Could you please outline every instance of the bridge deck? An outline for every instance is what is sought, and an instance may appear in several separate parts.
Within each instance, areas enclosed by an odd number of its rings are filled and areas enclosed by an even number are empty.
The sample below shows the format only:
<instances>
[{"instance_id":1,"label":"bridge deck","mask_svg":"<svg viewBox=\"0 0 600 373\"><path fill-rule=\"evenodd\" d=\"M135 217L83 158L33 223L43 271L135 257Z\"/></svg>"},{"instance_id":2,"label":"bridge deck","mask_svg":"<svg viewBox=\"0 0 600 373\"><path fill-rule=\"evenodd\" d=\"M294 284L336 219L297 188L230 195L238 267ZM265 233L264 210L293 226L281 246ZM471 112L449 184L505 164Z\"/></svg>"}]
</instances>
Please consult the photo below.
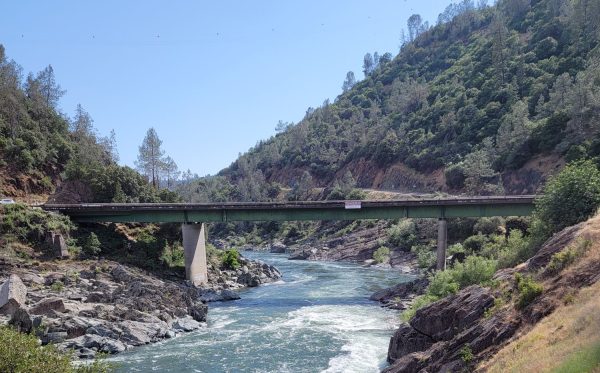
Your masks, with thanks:
<instances>
[{"instance_id":1,"label":"bridge deck","mask_svg":"<svg viewBox=\"0 0 600 373\"><path fill-rule=\"evenodd\" d=\"M518 196L468 197L460 197L433 199L395 200L336 201L268 202L246 203L207 203L193 204L185 203L151 204L98 204L94 203L76 204L47 204L42 206L43 210L59 212L70 216L73 220L81 222L179 222L183 223L198 222L259 221L312 220L396 219L404 217L419 218L481 217L500 216L524 216L532 213L535 196L530 195Z\"/></svg>"}]
</instances>

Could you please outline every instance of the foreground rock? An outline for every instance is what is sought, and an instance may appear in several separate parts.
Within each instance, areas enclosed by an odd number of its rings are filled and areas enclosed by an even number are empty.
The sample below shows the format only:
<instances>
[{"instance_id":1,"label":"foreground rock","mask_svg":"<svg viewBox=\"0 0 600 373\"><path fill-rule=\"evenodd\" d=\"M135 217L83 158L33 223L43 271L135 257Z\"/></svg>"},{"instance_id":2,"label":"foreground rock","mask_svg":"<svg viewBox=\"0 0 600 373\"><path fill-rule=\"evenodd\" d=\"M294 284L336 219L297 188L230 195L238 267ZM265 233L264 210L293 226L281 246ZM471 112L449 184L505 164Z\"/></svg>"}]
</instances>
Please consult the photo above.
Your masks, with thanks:
<instances>
[{"instance_id":1,"label":"foreground rock","mask_svg":"<svg viewBox=\"0 0 600 373\"><path fill-rule=\"evenodd\" d=\"M11 315L18 309L24 306L26 301L27 289L19 276L12 274L2 285L0 288L0 313L7 315Z\"/></svg>"}]
</instances>

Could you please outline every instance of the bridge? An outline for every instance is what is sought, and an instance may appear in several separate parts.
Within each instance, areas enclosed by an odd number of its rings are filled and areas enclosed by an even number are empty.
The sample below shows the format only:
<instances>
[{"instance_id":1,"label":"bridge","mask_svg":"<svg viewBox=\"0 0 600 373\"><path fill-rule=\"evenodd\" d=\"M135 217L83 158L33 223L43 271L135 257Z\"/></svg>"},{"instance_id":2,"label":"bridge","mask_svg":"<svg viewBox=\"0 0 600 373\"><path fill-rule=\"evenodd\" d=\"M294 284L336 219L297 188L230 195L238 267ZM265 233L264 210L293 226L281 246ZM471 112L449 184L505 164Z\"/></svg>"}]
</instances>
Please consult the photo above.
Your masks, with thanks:
<instances>
[{"instance_id":1,"label":"bridge","mask_svg":"<svg viewBox=\"0 0 600 373\"><path fill-rule=\"evenodd\" d=\"M371 219L426 218L438 218L437 269L444 270L446 263L447 235L447 219L461 217L526 216L531 214L536 196L530 195L516 196L464 197L429 199L398 200L271 202L247 203L211 203L195 204L179 203L157 204L99 204L95 203L75 204L46 204L42 206L44 210L68 215L75 222L99 223L104 222L121 223L134 222L157 223L181 223L185 258L186 278L196 285L204 284L208 279L205 242L206 236L204 223L213 222L256 221L354 220Z\"/></svg>"}]
</instances>

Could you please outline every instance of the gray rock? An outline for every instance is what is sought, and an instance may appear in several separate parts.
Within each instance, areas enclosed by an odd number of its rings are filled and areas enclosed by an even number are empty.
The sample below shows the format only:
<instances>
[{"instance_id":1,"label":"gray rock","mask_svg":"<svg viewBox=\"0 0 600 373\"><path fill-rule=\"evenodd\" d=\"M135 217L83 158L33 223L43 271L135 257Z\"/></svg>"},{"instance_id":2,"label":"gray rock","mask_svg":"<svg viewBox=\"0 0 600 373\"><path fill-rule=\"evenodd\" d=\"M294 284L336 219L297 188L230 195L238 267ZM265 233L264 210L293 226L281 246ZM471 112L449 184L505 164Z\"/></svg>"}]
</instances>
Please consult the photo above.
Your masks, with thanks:
<instances>
[{"instance_id":1,"label":"gray rock","mask_svg":"<svg viewBox=\"0 0 600 373\"><path fill-rule=\"evenodd\" d=\"M494 299L489 289L474 285L464 289L455 295L450 296L418 310L410 322L411 326L422 334L427 335L436 341L449 340L477 320L484 314L485 310L493 305Z\"/></svg>"},{"instance_id":2,"label":"gray rock","mask_svg":"<svg viewBox=\"0 0 600 373\"><path fill-rule=\"evenodd\" d=\"M62 259L70 257L69 256L69 252L64 237L60 234L54 234L53 241L53 245L55 250L55 254L57 258L62 258Z\"/></svg>"},{"instance_id":3,"label":"gray rock","mask_svg":"<svg viewBox=\"0 0 600 373\"><path fill-rule=\"evenodd\" d=\"M272 253L285 253L287 249L287 248L282 242L276 241L271 244L270 249L269 251Z\"/></svg>"},{"instance_id":4,"label":"gray rock","mask_svg":"<svg viewBox=\"0 0 600 373\"><path fill-rule=\"evenodd\" d=\"M17 308L12 314L12 316L8 323L14 327L19 331L23 333L30 333L33 327L33 323L30 316L26 310L22 308Z\"/></svg>"},{"instance_id":5,"label":"gray rock","mask_svg":"<svg viewBox=\"0 0 600 373\"><path fill-rule=\"evenodd\" d=\"M98 335L102 337L106 337L114 339L118 339L118 335L111 329L106 326L102 325L97 325L89 328L85 331L85 334L94 335Z\"/></svg>"},{"instance_id":6,"label":"gray rock","mask_svg":"<svg viewBox=\"0 0 600 373\"><path fill-rule=\"evenodd\" d=\"M64 283L65 282L65 278L64 274L56 272L52 272L45 276L45 278L44 282L46 286L50 286L55 283L60 281Z\"/></svg>"},{"instance_id":7,"label":"gray rock","mask_svg":"<svg viewBox=\"0 0 600 373\"><path fill-rule=\"evenodd\" d=\"M52 311L61 312L65 312L66 310L63 300L59 298L49 298L41 301L36 304L30 308L30 313L36 315L44 315L49 313Z\"/></svg>"},{"instance_id":8,"label":"gray rock","mask_svg":"<svg viewBox=\"0 0 600 373\"><path fill-rule=\"evenodd\" d=\"M394 334L390 341L387 360L392 363L403 356L413 352L424 351L433 345L434 341L429 337L420 333L407 324L401 324Z\"/></svg>"},{"instance_id":9,"label":"gray rock","mask_svg":"<svg viewBox=\"0 0 600 373\"><path fill-rule=\"evenodd\" d=\"M0 288L0 313L8 315L12 315L16 310L25 306L27 292L27 288L19 277L13 273L2 285Z\"/></svg>"},{"instance_id":10,"label":"gray rock","mask_svg":"<svg viewBox=\"0 0 600 373\"><path fill-rule=\"evenodd\" d=\"M68 335L67 332L50 332L42 336L42 344L57 343L63 342L63 341L67 339Z\"/></svg>"},{"instance_id":11,"label":"gray rock","mask_svg":"<svg viewBox=\"0 0 600 373\"><path fill-rule=\"evenodd\" d=\"M201 325L200 324L199 322L195 321L192 317L188 316L189 317L180 318L174 321L172 325L172 329L177 332L179 331L188 332L199 329Z\"/></svg>"},{"instance_id":12,"label":"gray rock","mask_svg":"<svg viewBox=\"0 0 600 373\"><path fill-rule=\"evenodd\" d=\"M108 338L106 338L105 342L99 350L101 352L110 354L114 354L122 352L126 350L126 346L121 341Z\"/></svg>"},{"instance_id":13,"label":"gray rock","mask_svg":"<svg viewBox=\"0 0 600 373\"><path fill-rule=\"evenodd\" d=\"M130 283L130 282L135 280L135 277L124 267L120 265L114 268L111 272L112 277L118 282L125 283Z\"/></svg>"},{"instance_id":14,"label":"gray rock","mask_svg":"<svg viewBox=\"0 0 600 373\"><path fill-rule=\"evenodd\" d=\"M207 290L209 291L204 291L200 294L199 299L200 301L204 302L227 301L240 299L240 296L236 292L229 290L222 290L218 291L212 290Z\"/></svg>"},{"instance_id":15,"label":"gray rock","mask_svg":"<svg viewBox=\"0 0 600 373\"><path fill-rule=\"evenodd\" d=\"M176 333L174 331L170 330L169 329L165 335L165 338L172 338L176 337Z\"/></svg>"},{"instance_id":16,"label":"gray rock","mask_svg":"<svg viewBox=\"0 0 600 373\"><path fill-rule=\"evenodd\" d=\"M207 314L208 312L208 308L205 304L201 303L197 303L190 307L189 313L195 321L201 322L205 322L206 320Z\"/></svg>"}]
</instances>

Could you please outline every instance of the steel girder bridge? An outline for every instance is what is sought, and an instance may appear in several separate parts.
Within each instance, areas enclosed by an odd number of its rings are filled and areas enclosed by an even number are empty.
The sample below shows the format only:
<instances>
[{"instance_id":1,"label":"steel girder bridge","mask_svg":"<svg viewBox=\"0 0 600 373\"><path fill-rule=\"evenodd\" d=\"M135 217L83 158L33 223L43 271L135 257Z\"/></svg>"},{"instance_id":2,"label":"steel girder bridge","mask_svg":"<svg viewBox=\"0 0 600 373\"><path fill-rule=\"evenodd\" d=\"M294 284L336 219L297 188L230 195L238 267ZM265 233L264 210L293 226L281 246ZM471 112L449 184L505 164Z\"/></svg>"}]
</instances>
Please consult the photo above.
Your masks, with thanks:
<instances>
[{"instance_id":1,"label":"steel girder bridge","mask_svg":"<svg viewBox=\"0 0 600 373\"><path fill-rule=\"evenodd\" d=\"M513 196L461 197L430 199L392 200L337 201L268 202L246 203L207 203L199 204L177 203L142 204L99 204L95 203L73 204L48 204L41 206L44 210L68 215L74 222L97 223L107 222L118 223L138 222L151 223L181 223L185 256L186 278L196 285L207 283L207 273L204 222L262 221L353 220L370 219L429 218L438 218L437 268L441 270L445 269L447 242L447 219L465 217L522 216L527 216L532 213L536 196L530 195Z\"/></svg>"}]
</instances>

